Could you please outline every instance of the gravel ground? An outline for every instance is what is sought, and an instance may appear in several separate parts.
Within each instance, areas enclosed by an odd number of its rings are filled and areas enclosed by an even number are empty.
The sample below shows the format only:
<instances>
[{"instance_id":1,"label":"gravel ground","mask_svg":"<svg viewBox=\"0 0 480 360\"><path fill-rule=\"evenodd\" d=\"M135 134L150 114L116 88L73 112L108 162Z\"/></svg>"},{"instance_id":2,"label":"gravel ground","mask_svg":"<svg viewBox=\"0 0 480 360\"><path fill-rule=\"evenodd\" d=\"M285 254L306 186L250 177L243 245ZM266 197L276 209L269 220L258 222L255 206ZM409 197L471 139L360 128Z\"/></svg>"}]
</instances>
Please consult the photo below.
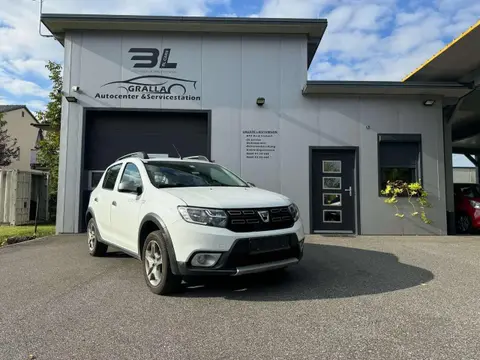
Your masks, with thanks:
<instances>
[{"instance_id":1,"label":"gravel ground","mask_svg":"<svg viewBox=\"0 0 480 360\"><path fill-rule=\"evenodd\" d=\"M87 255L85 236L61 236L0 248L0 360L28 359L31 354L38 360L70 359L249 359L450 359L480 359L480 237L360 237L356 238L310 237L306 246L304 260L283 278L272 278L259 275L246 278L202 281L173 297L156 296L147 289L141 271L141 263L127 256L112 251L107 258L94 258Z\"/></svg>"}]
</instances>

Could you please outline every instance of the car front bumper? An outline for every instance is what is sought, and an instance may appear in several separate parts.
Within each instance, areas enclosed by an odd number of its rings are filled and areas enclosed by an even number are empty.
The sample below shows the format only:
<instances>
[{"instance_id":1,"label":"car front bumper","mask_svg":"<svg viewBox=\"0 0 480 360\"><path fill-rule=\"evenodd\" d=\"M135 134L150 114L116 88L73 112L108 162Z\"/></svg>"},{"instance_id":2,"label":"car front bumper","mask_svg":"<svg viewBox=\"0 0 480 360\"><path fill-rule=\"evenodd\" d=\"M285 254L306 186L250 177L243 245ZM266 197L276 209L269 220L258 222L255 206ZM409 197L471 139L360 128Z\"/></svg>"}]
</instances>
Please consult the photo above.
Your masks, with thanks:
<instances>
[{"instance_id":1,"label":"car front bumper","mask_svg":"<svg viewBox=\"0 0 480 360\"><path fill-rule=\"evenodd\" d=\"M305 235L301 221L297 221L292 227L279 230L243 233L237 233L224 229L214 228L196 225L181 226L182 231L177 232L175 226L170 232L177 262L178 271L179 275L225 275L236 276L269 271L290 266L298 263L302 259ZM213 267L192 266L192 260L195 255L201 253L211 253L218 254L221 256ZM256 247L252 249L252 241L257 245L262 244L260 248ZM270 247L273 243L283 245L275 249L275 246Z\"/></svg>"}]
</instances>

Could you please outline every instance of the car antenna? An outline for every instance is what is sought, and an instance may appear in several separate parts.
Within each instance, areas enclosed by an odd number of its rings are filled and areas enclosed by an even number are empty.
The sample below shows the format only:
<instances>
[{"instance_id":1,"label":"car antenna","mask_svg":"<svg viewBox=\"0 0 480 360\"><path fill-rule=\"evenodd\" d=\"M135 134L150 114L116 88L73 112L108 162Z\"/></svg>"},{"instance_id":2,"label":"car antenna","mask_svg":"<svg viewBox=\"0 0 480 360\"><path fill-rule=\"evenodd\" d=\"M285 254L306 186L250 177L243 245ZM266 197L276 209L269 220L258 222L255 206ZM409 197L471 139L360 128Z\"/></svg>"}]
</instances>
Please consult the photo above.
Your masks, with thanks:
<instances>
[{"instance_id":1,"label":"car antenna","mask_svg":"<svg viewBox=\"0 0 480 360\"><path fill-rule=\"evenodd\" d=\"M178 157L181 159L182 158L177 148L173 143L172 145L177 153Z\"/></svg>"}]
</instances>

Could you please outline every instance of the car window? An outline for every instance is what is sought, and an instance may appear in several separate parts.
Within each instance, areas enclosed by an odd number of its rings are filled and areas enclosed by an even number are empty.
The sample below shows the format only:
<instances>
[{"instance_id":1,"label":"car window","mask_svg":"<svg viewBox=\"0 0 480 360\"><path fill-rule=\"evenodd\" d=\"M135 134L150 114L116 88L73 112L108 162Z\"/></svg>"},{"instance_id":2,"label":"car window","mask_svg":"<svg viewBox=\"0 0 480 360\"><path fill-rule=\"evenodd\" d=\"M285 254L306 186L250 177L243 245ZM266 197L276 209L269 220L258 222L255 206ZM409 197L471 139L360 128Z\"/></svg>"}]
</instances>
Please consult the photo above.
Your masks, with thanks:
<instances>
[{"instance_id":1,"label":"car window","mask_svg":"<svg viewBox=\"0 0 480 360\"><path fill-rule=\"evenodd\" d=\"M115 183L121 168L122 164L118 164L109 168L106 173L105 176L102 186L103 189L112 190L114 189Z\"/></svg>"},{"instance_id":2,"label":"car window","mask_svg":"<svg viewBox=\"0 0 480 360\"><path fill-rule=\"evenodd\" d=\"M457 187L463 195L464 196L468 198L479 198L480 196L480 189L478 185L474 184L467 184L469 185L459 186Z\"/></svg>"},{"instance_id":3,"label":"car window","mask_svg":"<svg viewBox=\"0 0 480 360\"><path fill-rule=\"evenodd\" d=\"M121 179L120 183L126 182L131 183L133 187L142 187L142 182L140 173L137 167L137 166L132 163L128 163L126 166Z\"/></svg>"},{"instance_id":4,"label":"car window","mask_svg":"<svg viewBox=\"0 0 480 360\"><path fill-rule=\"evenodd\" d=\"M184 187L215 186L225 186L246 187L248 185L230 171L216 164L211 163L164 161L155 161L146 164L146 169L150 180L155 187Z\"/></svg>"}]
</instances>

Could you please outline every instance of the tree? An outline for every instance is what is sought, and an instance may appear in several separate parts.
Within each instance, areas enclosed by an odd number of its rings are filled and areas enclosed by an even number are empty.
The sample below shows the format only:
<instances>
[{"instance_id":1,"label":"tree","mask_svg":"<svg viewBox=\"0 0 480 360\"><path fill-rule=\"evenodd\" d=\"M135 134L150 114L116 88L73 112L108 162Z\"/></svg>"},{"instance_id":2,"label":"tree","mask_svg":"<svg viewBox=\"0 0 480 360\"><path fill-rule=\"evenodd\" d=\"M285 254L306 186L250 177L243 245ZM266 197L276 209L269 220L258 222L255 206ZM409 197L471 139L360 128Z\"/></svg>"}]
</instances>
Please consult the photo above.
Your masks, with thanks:
<instances>
[{"instance_id":1,"label":"tree","mask_svg":"<svg viewBox=\"0 0 480 360\"><path fill-rule=\"evenodd\" d=\"M6 127L7 123L3 118L4 114L0 112L0 167L9 166L13 161L18 159L20 150L19 146L17 146L17 138L11 138Z\"/></svg>"},{"instance_id":2,"label":"tree","mask_svg":"<svg viewBox=\"0 0 480 360\"><path fill-rule=\"evenodd\" d=\"M62 96L63 80L61 75L62 69L61 65L55 62L49 61L46 66L50 73L49 77L52 82L52 88L49 95L50 101L47 106L45 111L41 111L37 112L37 118L41 124L48 124L50 129L47 132L43 140L40 142L37 154L37 160L41 166L47 168L50 174L49 187L50 202L52 210L56 208L56 204L58 181L59 155L60 139L61 112ZM54 215L54 210L49 212Z\"/></svg>"}]
</instances>

